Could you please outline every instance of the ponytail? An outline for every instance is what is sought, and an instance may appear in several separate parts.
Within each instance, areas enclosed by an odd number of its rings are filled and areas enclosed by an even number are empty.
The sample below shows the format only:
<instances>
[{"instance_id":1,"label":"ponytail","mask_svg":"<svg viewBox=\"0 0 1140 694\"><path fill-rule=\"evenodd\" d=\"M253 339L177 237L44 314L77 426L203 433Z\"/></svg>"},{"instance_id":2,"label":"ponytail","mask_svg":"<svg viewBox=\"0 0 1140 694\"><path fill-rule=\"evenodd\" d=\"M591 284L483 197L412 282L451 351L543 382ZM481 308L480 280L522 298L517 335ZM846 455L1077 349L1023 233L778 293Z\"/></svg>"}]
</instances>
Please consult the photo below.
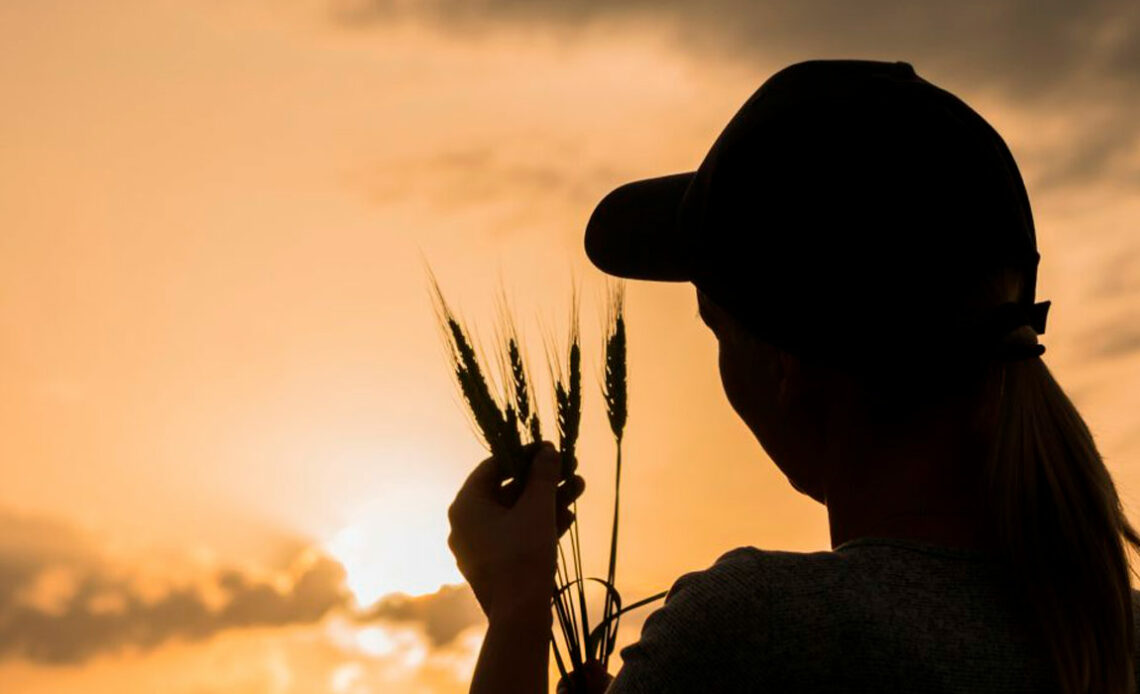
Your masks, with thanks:
<instances>
[{"instance_id":1,"label":"ponytail","mask_svg":"<svg viewBox=\"0 0 1140 694\"><path fill-rule=\"evenodd\" d=\"M996 364L996 430L986 475L992 524L999 550L1005 557L1032 621L1055 668L1063 694L1132 694L1135 690L1132 607L1129 565L1124 543L1140 549L1140 538L1126 519L1117 492L1085 422L1040 357Z\"/></svg>"}]
</instances>

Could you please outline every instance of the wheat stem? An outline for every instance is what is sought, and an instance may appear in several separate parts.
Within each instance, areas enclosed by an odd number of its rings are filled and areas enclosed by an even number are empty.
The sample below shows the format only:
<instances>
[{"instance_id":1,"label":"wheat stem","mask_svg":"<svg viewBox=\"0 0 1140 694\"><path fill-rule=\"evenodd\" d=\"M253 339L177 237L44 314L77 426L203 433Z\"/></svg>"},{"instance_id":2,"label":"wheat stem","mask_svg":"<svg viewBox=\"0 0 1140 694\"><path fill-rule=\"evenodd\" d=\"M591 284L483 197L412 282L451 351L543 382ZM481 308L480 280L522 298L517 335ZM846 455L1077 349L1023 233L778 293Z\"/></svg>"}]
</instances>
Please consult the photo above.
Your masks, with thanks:
<instances>
[{"instance_id":1,"label":"wheat stem","mask_svg":"<svg viewBox=\"0 0 1140 694\"><path fill-rule=\"evenodd\" d=\"M616 445L615 479L613 516L607 580L611 586L615 583L618 538L622 457L622 442L628 415L628 390L626 329L624 317L624 283L619 283L611 290L607 308L607 330L603 348L604 356L603 398L606 405L607 415ZM608 666L611 645L616 634L619 619L610 620L616 607L611 595L608 591L604 604L605 636L601 661Z\"/></svg>"}]
</instances>

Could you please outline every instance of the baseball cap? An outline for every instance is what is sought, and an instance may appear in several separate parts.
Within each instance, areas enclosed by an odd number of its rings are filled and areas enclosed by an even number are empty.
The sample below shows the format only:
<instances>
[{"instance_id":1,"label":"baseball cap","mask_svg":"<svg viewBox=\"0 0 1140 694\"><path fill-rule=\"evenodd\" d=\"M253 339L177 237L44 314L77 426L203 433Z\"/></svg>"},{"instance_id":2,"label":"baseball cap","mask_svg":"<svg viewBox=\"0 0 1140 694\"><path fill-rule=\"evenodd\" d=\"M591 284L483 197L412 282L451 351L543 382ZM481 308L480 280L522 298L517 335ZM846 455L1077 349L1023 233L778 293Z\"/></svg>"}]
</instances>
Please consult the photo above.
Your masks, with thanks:
<instances>
[{"instance_id":1,"label":"baseball cap","mask_svg":"<svg viewBox=\"0 0 1140 694\"><path fill-rule=\"evenodd\" d=\"M991 125L958 97L918 76L909 63L854 60L816 60L791 65L766 80L729 122L696 170L622 184L599 202L586 227L585 249L593 264L609 274L636 279L693 283L753 334L787 350L831 361L868 363L905 356L1026 358L1042 354L1043 345L1003 340L1020 325L1042 335L1050 302L1035 302L1038 254L1031 210L1023 180L1008 147ZM968 300L988 275L1002 267L1020 272L1024 282L1018 300L981 310Z\"/></svg>"}]
</instances>

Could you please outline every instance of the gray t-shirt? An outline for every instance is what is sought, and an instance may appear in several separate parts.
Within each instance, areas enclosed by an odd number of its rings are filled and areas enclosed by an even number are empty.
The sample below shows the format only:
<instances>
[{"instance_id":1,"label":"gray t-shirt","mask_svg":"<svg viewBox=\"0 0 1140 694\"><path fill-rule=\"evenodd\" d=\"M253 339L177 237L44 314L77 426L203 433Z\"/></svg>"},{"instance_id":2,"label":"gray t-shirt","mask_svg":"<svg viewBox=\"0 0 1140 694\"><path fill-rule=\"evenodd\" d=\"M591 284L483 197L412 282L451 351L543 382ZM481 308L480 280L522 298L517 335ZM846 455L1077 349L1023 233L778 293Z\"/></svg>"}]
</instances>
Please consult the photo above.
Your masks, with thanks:
<instances>
[{"instance_id":1,"label":"gray t-shirt","mask_svg":"<svg viewBox=\"0 0 1140 694\"><path fill-rule=\"evenodd\" d=\"M828 552L796 553L739 548L724 555L708 570L683 575L673 586L663 607L647 617L640 640L621 651L624 664L609 690L610 694L685 692L958 692L975 694L1052 691L1050 663L1031 640L1026 618L1015 613L1017 601L995 561L981 553L891 539L859 538Z\"/></svg>"}]
</instances>

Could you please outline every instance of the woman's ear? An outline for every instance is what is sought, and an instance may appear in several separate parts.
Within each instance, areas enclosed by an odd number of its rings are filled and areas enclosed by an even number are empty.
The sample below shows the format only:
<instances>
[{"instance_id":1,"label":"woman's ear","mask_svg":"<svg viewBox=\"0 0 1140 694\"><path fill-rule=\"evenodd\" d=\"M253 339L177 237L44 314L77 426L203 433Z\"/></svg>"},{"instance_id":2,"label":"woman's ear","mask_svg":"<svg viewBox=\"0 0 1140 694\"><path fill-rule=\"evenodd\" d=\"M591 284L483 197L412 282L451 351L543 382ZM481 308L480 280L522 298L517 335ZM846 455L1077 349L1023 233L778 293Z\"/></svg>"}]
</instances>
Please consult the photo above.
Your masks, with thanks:
<instances>
[{"instance_id":1,"label":"woman's ear","mask_svg":"<svg viewBox=\"0 0 1140 694\"><path fill-rule=\"evenodd\" d=\"M778 349L772 362L774 371L773 375L777 388L778 401L782 407L792 407L814 410L827 405L828 401L834 397L835 375L829 370L814 362L806 362L799 356Z\"/></svg>"},{"instance_id":2,"label":"woman's ear","mask_svg":"<svg viewBox=\"0 0 1140 694\"><path fill-rule=\"evenodd\" d=\"M774 371L773 377L777 384L778 403L783 407L790 405L792 394L799 392L802 385L802 373L801 362L796 356L782 350L776 350L776 358L772 360Z\"/></svg>"}]
</instances>

